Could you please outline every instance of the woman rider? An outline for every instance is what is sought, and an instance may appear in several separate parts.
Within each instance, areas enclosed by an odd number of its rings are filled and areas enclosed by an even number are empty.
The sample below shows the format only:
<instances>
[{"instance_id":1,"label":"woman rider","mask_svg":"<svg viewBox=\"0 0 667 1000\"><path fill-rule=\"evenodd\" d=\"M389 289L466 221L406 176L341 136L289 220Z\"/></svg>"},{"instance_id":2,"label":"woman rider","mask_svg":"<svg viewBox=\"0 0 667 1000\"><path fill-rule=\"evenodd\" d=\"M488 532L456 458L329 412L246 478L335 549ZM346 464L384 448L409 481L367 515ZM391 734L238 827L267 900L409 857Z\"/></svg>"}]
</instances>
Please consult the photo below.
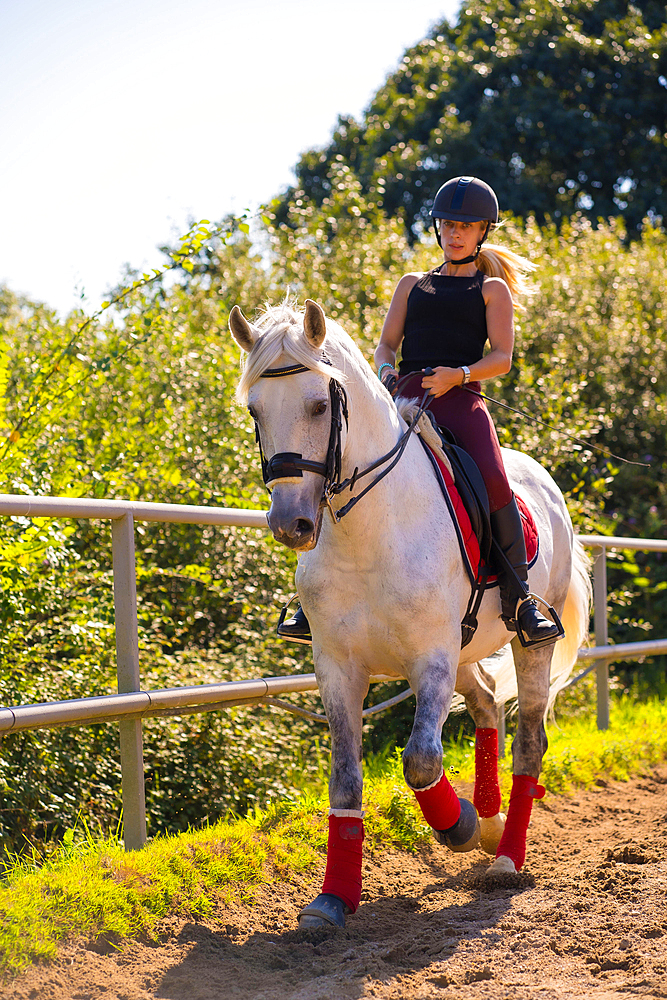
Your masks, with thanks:
<instances>
[{"instance_id":1,"label":"woman rider","mask_svg":"<svg viewBox=\"0 0 667 1000\"><path fill-rule=\"evenodd\" d=\"M517 623L527 642L543 645L556 641L562 634L556 623L544 617L528 594L528 567L520 513L506 475L497 434L483 399L478 395L481 381L510 371L513 345L513 310L516 299L525 287L522 272L534 269L529 262L503 247L483 245L490 230L498 221L498 201L490 185L475 177L457 177L446 182L437 192L431 213L437 241L444 253L444 262L430 272L405 274L396 287L375 355L379 378L394 395L399 377L401 397L420 397L427 388L432 398L429 407L438 425L448 428L478 464L487 488L493 534L515 571L515 578L500 569L499 578L503 618L509 631L517 631ZM310 642L309 626L301 608L278 628L280 636ZM403 352L398 372L395 366L399 347ZM490 350L483 354L488 339Z\"/></svg>"}]
</instances>

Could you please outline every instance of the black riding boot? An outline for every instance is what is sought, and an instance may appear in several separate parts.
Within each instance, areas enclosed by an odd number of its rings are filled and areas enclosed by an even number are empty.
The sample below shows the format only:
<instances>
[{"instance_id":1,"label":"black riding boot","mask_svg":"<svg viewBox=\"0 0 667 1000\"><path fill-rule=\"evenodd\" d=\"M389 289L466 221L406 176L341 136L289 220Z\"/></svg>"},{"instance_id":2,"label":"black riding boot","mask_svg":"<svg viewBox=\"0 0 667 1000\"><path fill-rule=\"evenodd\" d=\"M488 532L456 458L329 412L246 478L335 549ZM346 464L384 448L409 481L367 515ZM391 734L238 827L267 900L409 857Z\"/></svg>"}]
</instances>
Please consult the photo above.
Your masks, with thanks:
<instances>
[{"instance_id":1,"label":"black riding boot","mask_svg":"<svg viewBox=\"0 0 667 1000\"><path fill-rule=\"evenodd\" d=\"M312 637L308 620L299 603L296 610L292 616L288 618L283 618L287 608L283 609L283 613L277 627L277 633L280 637L288 640L306 644L312 643Z\"/></svg>"},{"instance_id":2,"label":"black riding boot","mask_svg":"<svg viewBox=\"0 0 667 1000\"><path fill-rule=\"evenodd\" d=\"M498 564L498 573L502 610L502 618L506 625L508 631L518 631L516 621L528 644L547 645L563 637L563 632L560 626L540 613L535 600L529 598L527 558L521 518L514 496L509 504L490 515L493 537L504 553L519 579L515 579Z\"/></svg>"}]
</instances>

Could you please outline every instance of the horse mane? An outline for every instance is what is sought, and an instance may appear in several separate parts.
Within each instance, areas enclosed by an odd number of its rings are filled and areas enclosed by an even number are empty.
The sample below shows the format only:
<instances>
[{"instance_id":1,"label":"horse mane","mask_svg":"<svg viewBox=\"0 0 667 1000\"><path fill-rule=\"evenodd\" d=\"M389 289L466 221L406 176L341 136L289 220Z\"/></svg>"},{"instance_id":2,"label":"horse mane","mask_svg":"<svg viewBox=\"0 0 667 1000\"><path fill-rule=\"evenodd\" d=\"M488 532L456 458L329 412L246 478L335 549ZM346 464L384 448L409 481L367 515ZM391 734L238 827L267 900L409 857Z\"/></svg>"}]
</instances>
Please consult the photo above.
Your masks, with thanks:
<instances>
[{"instance_id":1,"label":"horse mane","mask_svg":"<svg viewBox=\"0 0 667 1000\"><path fill-rule=\"evenodd\" d=\"M241 359L242 374L236 392L237 402L246 405L249 390L267 369L275 366L276 361L284 354L289 361L301 364L329 379L334 378L344 384L347 378L345 371L347 359L365 364L365 359L347 333L336 323L326 318L326 336L322 350L315 350L306 339L303 328L304 310L299 311L286 300L276 307L267 305L257 321L252 325L258 336L250 352ZM328 360L323 361L323 352Z\"/></svg>"},{"instance_id":2,"label":"horse mane","mask_svg":"<svg viewBox=\"0 0 667 1000\"><path fill-rule=\"evenodd\" d=\"M422 413L416 425L416 430L428 446L440 459L454 478L453 470L450 462L443 449L439 435L426 413ZM397 397L395 401L399 413L408 425L412 423L419 409L420 401L416 398L410 399L403 397Z\"/></svg>"}]
</instances>

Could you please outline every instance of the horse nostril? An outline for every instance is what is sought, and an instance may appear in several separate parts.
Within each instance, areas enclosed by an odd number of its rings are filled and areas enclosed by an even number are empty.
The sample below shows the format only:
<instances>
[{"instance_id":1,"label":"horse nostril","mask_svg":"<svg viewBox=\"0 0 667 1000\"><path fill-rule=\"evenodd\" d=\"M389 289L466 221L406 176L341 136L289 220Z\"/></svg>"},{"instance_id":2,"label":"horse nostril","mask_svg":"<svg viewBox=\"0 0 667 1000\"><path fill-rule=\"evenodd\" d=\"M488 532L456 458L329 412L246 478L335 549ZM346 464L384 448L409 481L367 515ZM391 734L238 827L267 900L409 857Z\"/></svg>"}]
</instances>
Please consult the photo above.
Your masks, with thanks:
<instances>
[{"instance_id":1,"label":"horse nostril","mask_svg":"<svg viewBox=\"0 0 667 1000\"><path fill-rule=\"evenodd\" d=\"M314 544L317 532L317 513L314 517L302 516L311 512L309 506L299 506L296 511L290 508L292 504L276 490L273 494L271 508L268 517L268 524L276 539L291 548L299 548Z\"/></svg>"},{"instance_id":2,"label":"horse nostril","mask_svg":"<svg viewBox=\"0 0 667 1000\"><path fill-rule=\"evenodd\" d=\"M298 518L294 525L294 532L298 537L303 537L313 533L314 529L314 523L310 520L306 518Z\"/></svg>"}]
</instances>

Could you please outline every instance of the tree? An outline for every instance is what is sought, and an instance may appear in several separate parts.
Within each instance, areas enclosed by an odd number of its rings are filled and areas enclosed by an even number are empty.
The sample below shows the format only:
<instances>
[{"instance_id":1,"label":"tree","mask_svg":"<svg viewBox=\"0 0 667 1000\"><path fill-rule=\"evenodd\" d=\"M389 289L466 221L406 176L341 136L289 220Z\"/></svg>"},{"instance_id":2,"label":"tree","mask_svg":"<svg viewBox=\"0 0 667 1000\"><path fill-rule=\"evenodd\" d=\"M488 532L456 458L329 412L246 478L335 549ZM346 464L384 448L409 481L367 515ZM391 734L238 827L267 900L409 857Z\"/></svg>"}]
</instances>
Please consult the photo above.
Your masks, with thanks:
<instances>
[{"instance_id":1,"label":"tree","mask_svg":"<svg viewBox=\"0 0 667 1000\"><path fill-rule=\"evenodd\" d=\"M480 175L496 189L502 207L522 217L534 213L539 221L583 212L593 219L623 215L630 231L639 229L644 217L664 216L667 193L667 8L653 0L570 0L471 0L462 10L456 27L444 22L407 53L373 99L361 122L342 117L327 148L304 153L296 168L298 185L287 192L276 208L279 220L285 218L287 204L304 196L319 205L332 192L332 165L345 162L360 179L363 192L390 216L403 215L413 238L428 221L428 203L446 177L462 174Z\"/></svg>"}]
</instances>

